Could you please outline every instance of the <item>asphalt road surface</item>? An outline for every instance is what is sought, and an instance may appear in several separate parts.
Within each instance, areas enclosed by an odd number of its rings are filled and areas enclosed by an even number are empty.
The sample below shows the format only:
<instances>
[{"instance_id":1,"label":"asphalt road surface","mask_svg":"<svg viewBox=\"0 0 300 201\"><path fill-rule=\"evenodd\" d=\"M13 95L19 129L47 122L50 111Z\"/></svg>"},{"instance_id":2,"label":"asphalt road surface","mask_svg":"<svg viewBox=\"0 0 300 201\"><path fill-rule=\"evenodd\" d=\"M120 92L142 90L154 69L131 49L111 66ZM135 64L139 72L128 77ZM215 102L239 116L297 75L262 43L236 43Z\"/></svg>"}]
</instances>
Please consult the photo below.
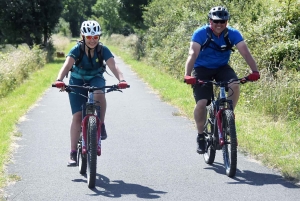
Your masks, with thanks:
<instances>
[{"instance_id":1,"label":"asphalt road surface","mask_svg":"<svg viewBox=\"0 0 300 201\"><path fill-rule=\"evenodd\" d=\"M286 181L276 172L269 169L239 153L238 158L238 170L235 178L226 177L220 150L217 154L215 162L212 166L205 163L202 156L196 153L196 131L193 122L184 117L178 115L177 109L160 100L159 96L148 87L120 58L116 57L117 62L131 88L123 90L123 93L113 92L107 94L108 107L105 121L108 137L102 144L102 155L98 158L96 187L90 190L87 185L86 176L80 175L77 167L66 167L69 156L69 128L71 120L71 114L67 94L58 92L58 89L50 87L36 104L26 115L17 127L23 136L17 141L18 147L15 152L12 163L8 167L8 173L20 176L21 180L5 188L5 195L7 200L21 201L86 200L126 200L130 201L141 200L199 201L203 200L254 201L283 201L300 201L300 189L295 185ZM106 75L108 84L114 84L118 81L113 77Z\"/></svg>"}]
</instances>

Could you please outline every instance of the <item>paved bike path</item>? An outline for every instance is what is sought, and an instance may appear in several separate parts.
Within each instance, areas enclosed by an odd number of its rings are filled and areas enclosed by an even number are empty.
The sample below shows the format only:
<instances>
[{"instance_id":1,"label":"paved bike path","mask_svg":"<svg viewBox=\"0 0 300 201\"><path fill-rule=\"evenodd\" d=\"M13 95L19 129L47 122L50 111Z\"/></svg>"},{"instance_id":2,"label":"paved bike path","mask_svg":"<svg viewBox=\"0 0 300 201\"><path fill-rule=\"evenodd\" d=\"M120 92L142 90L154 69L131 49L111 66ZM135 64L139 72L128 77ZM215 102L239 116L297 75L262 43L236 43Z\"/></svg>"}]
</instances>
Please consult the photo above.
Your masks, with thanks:
<instances>
[{"instance_id":1,"label":"paved bike path","mask_svg":"<svg viewBox=\"0 0 300 201\"><path fill-rule=\"evenodd\" d=\"M71 168L66 166L69 155L69 127L71 120L71 114L66 93L59 93L57 89L50 87L42 97L17 126L22 136L16 142L18 146L13 157L13 161L8 167L8 173L20 176L21 180L4 189L7 200L33 201L48 200L121 200L183 200L252 200L285 200L289 201L300 200L300 188L282 179L279 174L240 154L238 156L238 170L235 178L230 178L225 175L221 154L221 150L217 152L215 163L211 165L206 165L202 157L196 153L196 132L193 122L181 116L176 116L179 110L160 100L159 96L148 87L120 58L116 57L117 64L124 73L125 77L131 88L122 91L124 93L114 92L107 94L108 106L106 120L106 127L108 134L108 139L102 142L102 156L98 158L96 189L88 189L86 181L86 177L79 174L78 168ZM113 84L118 81L114 78L106 75L108 84Z\"/></svg>"}]
</instances>

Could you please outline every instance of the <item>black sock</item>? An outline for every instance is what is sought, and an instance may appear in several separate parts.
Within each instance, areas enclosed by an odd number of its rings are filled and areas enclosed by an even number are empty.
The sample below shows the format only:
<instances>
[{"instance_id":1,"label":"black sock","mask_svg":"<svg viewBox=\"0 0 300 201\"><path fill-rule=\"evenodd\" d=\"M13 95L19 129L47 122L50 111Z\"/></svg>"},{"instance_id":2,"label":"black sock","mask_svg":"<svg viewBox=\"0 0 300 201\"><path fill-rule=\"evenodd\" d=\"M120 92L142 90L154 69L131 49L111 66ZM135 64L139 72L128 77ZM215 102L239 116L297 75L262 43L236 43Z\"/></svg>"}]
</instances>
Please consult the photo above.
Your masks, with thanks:
<instances>
[{"instance_id":1,"label":"black sock","mask_svg":"<svg viewBox=\"0 0 300 201\"><path fill-rule=\"evenodd\" d=\"M197 140L203 140L204 138L204 134L203 133L201 134L198 133Z\"/></svg>"}]
</instances>

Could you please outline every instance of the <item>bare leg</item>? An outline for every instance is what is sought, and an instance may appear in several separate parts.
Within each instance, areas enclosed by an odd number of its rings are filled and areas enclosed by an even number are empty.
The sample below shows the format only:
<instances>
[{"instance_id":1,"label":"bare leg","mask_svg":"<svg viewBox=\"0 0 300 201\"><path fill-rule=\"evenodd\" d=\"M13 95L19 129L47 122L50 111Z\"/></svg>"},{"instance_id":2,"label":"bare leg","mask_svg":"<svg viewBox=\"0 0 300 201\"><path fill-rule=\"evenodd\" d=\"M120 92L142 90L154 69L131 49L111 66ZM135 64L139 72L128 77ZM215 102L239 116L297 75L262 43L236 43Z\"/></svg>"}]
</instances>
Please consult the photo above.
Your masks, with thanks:
<instances>
[{"instance_id":1,"label":"bare leg","mask_svg":"<svg viewBox=\"0 0 300 201\"><path fill-rule=\"evenodd\" d=\"M102 91L96 91L94 95L95 100L99 101L101 103L97 105L100 105L100 118L101 122L104 122L105 118L106 109L107 105L105 95Z\"/></svg>"},{"instance_id":2,"label":"bare leg","mask_svg":"<svg viewBox=\"0 0 300 201\"><path fill-rule=\"evenodd\" d=\"M240 88L239 84L233 83L232 82L229 86L229 88L233 89L231 90L229 89L228 94L228 98L230 101L231 99L233 103L233 107L234 109L236 105L237 105L240 93Z\"/></svg>"},{"instance_id":3,"label":"bare leg","mask_svg":"<svg viewBox=\"0 0 300 201\"><path fill-rule=\"evenodd\" d=\"M71 145L71 150L77 150L77 144L80 136L81 128L82 112L78 112L74 114L72 120L70 131Z\"/></svg>"},{"instance_id":4,"label":"bare leg","mask_svg":"<svg viewBox=\"0 0 300 201\"><path fill-rule=\"evenodd\" d=\"M204 130L204 127L206 119L206 108L207 100L205 99L201 99L203 100L199 100L196 105L194 111L194 118L196 123L197 129L199 134L202 134Z\"/></svg>"}]
</instances>

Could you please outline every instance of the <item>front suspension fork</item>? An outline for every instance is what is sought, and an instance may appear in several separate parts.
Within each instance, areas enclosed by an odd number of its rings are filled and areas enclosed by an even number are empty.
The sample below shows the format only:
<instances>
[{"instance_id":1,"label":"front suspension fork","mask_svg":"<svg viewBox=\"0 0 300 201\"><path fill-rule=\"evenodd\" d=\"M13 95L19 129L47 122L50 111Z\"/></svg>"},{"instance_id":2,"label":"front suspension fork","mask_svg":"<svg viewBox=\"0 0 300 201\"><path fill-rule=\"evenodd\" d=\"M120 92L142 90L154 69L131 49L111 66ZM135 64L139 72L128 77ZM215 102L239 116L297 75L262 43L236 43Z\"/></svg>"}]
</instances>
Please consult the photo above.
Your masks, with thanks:
<instances>
[{"instance_id":1,"label":"front suspension fork","mask_svg":"<svg viewBox=\"0 0 300 201\"><path fill-rule=\"evenodd\" d=\"M87 138L87 130L88 118L91 116L95 116L93 115L87 115L83 118L82 125L82 154L86 154L87 152L86 144ZM101 120L97 117L96 116L97 130L97 155L100 156L101 154L101 128L102 124Z\"/></svg>"},{"instance_id":2,"label":"front suspension fork","mask_svg":"<svg viewBox=\"0 0 300 201\"><path fill-rule=\"evenodd\" d=\"M225 144L223 136L222 123L222 113L224 110L225 109L221 109L221 111L220 109L216 115L217 123L218 134L219 138L219 145L222 146Z\"/></svg>"}]
</instances>

